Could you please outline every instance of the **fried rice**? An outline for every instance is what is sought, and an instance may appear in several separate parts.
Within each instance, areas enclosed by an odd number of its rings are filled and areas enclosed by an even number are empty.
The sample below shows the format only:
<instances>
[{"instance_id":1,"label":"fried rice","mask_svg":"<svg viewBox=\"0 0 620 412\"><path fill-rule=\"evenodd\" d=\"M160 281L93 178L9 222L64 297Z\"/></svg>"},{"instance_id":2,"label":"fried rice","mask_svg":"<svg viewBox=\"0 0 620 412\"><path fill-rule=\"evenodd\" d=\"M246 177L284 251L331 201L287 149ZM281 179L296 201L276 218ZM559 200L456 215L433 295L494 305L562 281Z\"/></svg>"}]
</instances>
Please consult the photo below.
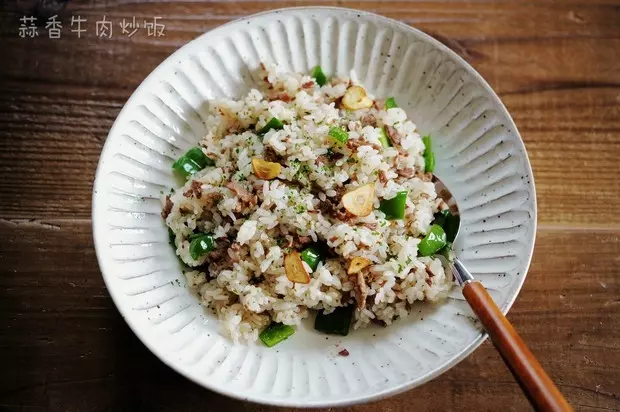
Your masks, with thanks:
<instances>
[{"instance_id":1,"label":"fried rice","mask_svg":"<svg viewBox=\"0 0 620 412\"><path fill-rule=\"evenodd\" d=\"M296 326L314 310L328 313L342 306L354 306L354 328L364 327L373 322L389 325L397 319L406 317L415 301L440 301L446 297L453 285L452 277L446 275L440 259L418 254L418 244L429 231L435 213L446 205L437 197L431 173L425 173L425 146L415 126L400 107L387 108L368 94L371 105L349 111L342 99L352 86L361 86L354 79L335 77L321 87L315 78L303 73L284 73L276 67L262 66L260 76L265 81L239 100L224 99L211 101L206 134L199 144L200 149L214 164L189 176L185 184L163 199L165 221L171 232L176 253L187 268L185 275L189 286L197 291L201 304L216 312L224 333L236 342L255 342L261 331L273 322ZM315 244L325 245L325 255L314 269L305 261L301 261L308 278L300 282L287 272L286 257ZM343 197L361 187L373 189L369 213L357 213L343 204ZM407 193L403 219L387 219L381 208L382 200L393 198L403 191ZM199 256L192 256L190 244L197 233L209 233L214 241L213 249ZM278 174L274 177L261 176L252 160L265 162ZM356 257L367 263L361 270L351 274L351 262ZM335 126L346 133L346 142L334 138L332 131ZM281 126L265 130L273 118L280 120ZM391 144L385 146L385 133Z\"/></svg>"}]
</instances>

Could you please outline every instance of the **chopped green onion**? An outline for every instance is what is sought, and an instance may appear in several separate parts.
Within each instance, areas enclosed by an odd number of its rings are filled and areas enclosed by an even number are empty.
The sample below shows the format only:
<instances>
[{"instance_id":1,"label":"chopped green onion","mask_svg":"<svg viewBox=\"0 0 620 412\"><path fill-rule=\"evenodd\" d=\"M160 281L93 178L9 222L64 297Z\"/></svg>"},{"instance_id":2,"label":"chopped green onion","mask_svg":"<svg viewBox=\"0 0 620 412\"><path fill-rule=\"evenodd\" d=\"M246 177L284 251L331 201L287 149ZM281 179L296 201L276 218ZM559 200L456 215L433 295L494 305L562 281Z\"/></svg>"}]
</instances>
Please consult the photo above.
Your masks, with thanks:
<instances>
[{"instance_id":1,"label":"chopped green onion","mask_svg":"<svg viewBox=\"0 0 620 412\"><path fill-rule=\"evenodd\" d=\"M215 249L215 241L212 235L208 234L194 234L189 236L190 242L189 250L191 256L193 260L197 260L204 255L209 252Z\"/></svg>"},{"instance_id":2,"label":"chopped green onion","mask_svg":"<svg viewBox=\"0 0 620 412\"><path fill-rule=\"evenodd\" d=\"M398 106L394 98L395 97L389 97L385 102L385 108L386 110L392 108L397 108Z\"/></svg>"},{"instance_id":3,"label":"chopped green onion","mask_svg":"<svg viewBox=\"0 0 620 412\"><path fill-rule=\"evenodd\" d=\"M418 251L420 256L431 256L438 252L445 247L447 243L446 239L446 235L442 227L436 224L433 224L430 229L429 233L425 237L418 245Z\"/></svg>"},{"instance_id":4,"label":"chopped green onion","mask_svg":"<svg viewBox=\"0 0 620 412\"><path fill-rule=\"evenodd\" d=\"M319 262L323 260L325 256L325 248L320 245L315 244L308 247L301 252L301 259L308 264L313 272L317 269Z\"/></svg>"},{"instance_id":5,"label":"chopped green onion","mask_svg":"<svg viewBox=\"0 0 620 412\"><path fill-rule=\"evenodd\" d=\"M432 146L431 135L426 136L422 137L423 142L425 146L425 150L423 156L425 160L425 173L432 173L434 169L435 165L435 158L434 153L432 150Z\"/></svg>"},{"instance_id":6,"label":"chopped green onion","mask_svg":"<svg viewBox=\"0 0 620 412\"><path fill-rule=\"evenodd\" d=\"M330 129L328 134L333 138L340 143L346 143L348 140L348 133L340 127L335 126Z\"/></svg>"},{"instance_id":7,"label":"chopped green onion","mask_svg":"<svg viewBox=\"0 0 620 412\"><path fill-rule=\"evenodd\" d=\"M215 162L204 154L200 148L196 147L190 150L173 163L172 168L180 173L184 176L187 177L203 169L208 166L214 166Z\"/></svg>"},{"instance_id":8,"label":"chopped green onion","mask_svg":"<svg viewBox=\"0 0 620 412\"><path fill-rule=\"evenodd\" d=\"M403 219L405 215L406 203L408 192L406 191L399 191L394 198L381 200L379 210L383 212L386 216L386 220L392 220Z\"/></svg>"},{"instance_id":9,"label":"chopped green onion","mask_svg":"<svg viewBox=\"0 0 620 412\"><path fill-rule=\"evenodd\" d=\"M175 240L176 236L174 232L173 232L171 228L168 228L168 230L169 244L175 247Z\"/></svg>"},{"instance_id":10,"label":"chopped green onion","mask_svg":"<svg viewBox=\"0 0 620 412\"><path fill-rule=\"evenodd\" d=\"M268 121L264 127L259 130L259 134L262 135L266 134L269 131L273 129L278 130L279 130L283 129L284 125L278 118L274 117Z\"/></svg>"},{"instance_id":11,"label":"chopped green onion","mask_svg":"<svg viewBox=\"0 0 620 412\"><path fill-rule=\"evenodd\" d=\"M380 131L379 140L382 146L382 147L386 148L388 147L392 147L392 143L387 134L384 128L383 127Z\"/></svg>"},{"instance_id":12,"label":"chopped green onion","mask_svg":"<svg viewBox=\"0 0 620 412\"><path fill-rule=\"evenodd\" d=\"M348 333L351 321L352 313L354 309L354 305L350 305L345 307L338 307L332 312L326 315L323 310L317 314L314 327L318 331L329 334L336 334L346 336Z\"/></svg>"},{"instance_id":13,"label":"chopped green onion","mask_svg":"<svg viewBox=\"0 0 620 412\"><path fill-rule=\"evenodd\" d=\"M317 66L313 68L311 76L314 78L319 86L324 86L328 81L326 76L323 72L321 66Z\"/></svg>"},{"instance_id":14,"label":"chopped green onion","mask_svg":"<svg viewBox=\"0 0 620 412\"><path fill-rule=\"evenodd\" d=\"M438 225L442 227L446 234L446 238L448 242L453 242L459 229L460 223L460 217L457 215L452 215L449 210L444 210L435 214L433 223Z\"/></svg>"},{"instance_id":15,"label":"chopped green onion","mask_svg":"<svg viewBox=\"0 0 620 412\"><path fill-rule=\"evenodd\" d=\"M294 334L295 330L292 326L286 325L280 323L272 322L269 326L260 333L259 337L262 342L268 347L272 347L277 344Z\"/></svg>"}]
</instances>

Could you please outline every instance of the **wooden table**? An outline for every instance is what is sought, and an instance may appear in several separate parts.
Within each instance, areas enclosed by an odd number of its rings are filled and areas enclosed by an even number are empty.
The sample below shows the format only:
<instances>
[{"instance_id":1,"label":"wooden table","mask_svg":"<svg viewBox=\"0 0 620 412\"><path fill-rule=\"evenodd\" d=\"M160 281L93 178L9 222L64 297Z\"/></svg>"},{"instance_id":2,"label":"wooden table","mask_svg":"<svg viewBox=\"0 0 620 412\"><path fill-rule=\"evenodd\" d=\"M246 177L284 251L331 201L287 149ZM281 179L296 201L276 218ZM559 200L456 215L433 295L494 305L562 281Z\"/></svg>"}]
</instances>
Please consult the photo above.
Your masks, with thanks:
<instances>
[{"instance_id":1,"label":"wooden table","mask_svg":"<svg viewBox=\"0 0 620 412\"><path fill-rule=\"evenodd\" d=\"M272 411L278 409L231 400L196 386L163 365L137 340L117 312L105 288L96 261L91 232L91 187L102 144L119 110L144 77L175 49L207 30L235 18L260 11L303 3L274 0L252 1L71 1L59 17L63 24L60 39L49 39L43 24L36 39L20 38L20 6L33 1L5 1L0 32L0 247L0 411L217 411L221 410ZM535 254L527 281L509 316L576 410L590 411L620 410L620 198L620 1L616 0L444 0L331 2L317 1L313 4L348 6L372 11L404 21L430 33L462 55L491 83L511 112L525 140L535 174L540 212ZM346 408L350 411L518 411L530 408L491 344L485 343L470 357L439 378L415 390L373 404ZM135 16L140 24L161 15L165 37L149 37L143 28L131 38L121 34L120 21ZM96 37L96 22L105 16L114 23L112 39ZM87 19L80 38L70 30L71 15Z\"/></svg>"}]
</instances>

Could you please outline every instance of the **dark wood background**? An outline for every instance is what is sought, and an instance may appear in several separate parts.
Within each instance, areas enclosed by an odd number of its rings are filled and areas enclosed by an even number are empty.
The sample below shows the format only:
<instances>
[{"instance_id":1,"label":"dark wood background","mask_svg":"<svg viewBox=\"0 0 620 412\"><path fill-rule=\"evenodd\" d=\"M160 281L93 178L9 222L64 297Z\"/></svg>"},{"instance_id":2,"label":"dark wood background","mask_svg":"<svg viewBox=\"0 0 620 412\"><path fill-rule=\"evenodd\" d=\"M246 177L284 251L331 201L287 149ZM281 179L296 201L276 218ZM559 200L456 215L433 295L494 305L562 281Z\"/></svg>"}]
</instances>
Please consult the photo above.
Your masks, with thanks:
<instances>
[{"instance_id":1,"label":"dark wood background","mask_svg":"<svg viewBox=\"0 0 620 412\"><path fill-rule=\"evenodd\" d=\"M165 367L133 335L116 310L104 286L95 257L91 232L91 188L100 150L117 113L142 79L173 51L205 31L237 17L269 9L304 4L277 0L164 2L155 0L71 1L61 14L62 39L50 40L42 26L36 39L18 38L20 9L38 1L4 1L0 19L0 342L0 411L274 411L278 408L239 402L202 389ZM312 3L359 8L394 17L432 34L466 58L496 89L512 114L524 138L533 165L540 211L535 255L527 281L509 316L573 406L582 411L620 410L620 166L620 0L514 0L316 1ZM439 378L419 388L373 404L351 407L346 411L522 411L530 408L491 344L485 343L470 357ZM120 35L119 21L134 16L141 20L161 15L166 37L152 38L142 31L130 38ZM94 22L105 15L115 23L112 39L97 39ZM87 32L80 40L69 29L72 14L87 18Z\"/></svg>"}]
</instances>

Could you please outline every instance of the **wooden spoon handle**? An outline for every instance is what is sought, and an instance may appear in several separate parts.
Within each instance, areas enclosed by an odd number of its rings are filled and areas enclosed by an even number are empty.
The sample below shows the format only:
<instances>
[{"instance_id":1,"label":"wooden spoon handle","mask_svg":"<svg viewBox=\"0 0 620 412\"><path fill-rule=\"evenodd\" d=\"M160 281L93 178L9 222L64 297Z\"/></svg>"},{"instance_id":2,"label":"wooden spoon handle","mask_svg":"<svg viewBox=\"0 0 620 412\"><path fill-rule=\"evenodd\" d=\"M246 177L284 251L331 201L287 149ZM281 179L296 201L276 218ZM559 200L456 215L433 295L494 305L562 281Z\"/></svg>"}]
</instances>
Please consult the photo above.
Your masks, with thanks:
<instances>
[{"instance_id":1,"label":"wooden spoon handle","mask_svg":"<svg viewBox=\"0 0 620 412\"><path fill-rule=\"evenodd\" d=\"M506 364L536 410L541 411L573 411L571 407L547 374L511 324L502 313L484 287L479 281L465 283L463 290L464 296L482 323L493 343L500 353Z\"/></svg>"}]
</instances>

